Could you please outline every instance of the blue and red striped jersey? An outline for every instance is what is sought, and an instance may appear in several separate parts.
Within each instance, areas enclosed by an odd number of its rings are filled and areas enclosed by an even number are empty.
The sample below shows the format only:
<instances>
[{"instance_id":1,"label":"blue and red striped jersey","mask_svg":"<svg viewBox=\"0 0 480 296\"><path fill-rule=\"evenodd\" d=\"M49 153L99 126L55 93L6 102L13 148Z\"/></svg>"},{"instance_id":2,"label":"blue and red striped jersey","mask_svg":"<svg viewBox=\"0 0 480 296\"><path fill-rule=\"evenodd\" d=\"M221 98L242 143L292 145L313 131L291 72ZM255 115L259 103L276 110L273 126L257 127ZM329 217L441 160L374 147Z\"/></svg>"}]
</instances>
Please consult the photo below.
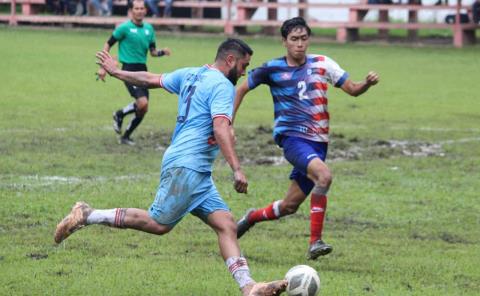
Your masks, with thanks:
<instances>
[{"instance_id":1,"label":"blue and red striped jersey","mask_svg":"<svg viewBox=\"0 0 480 296\"><path fill-rule=\"evenodd\" d=\"M261 66L250 71L248 78L248 85L251 90L262 84L268 84L274 103L274 114L275 122L273 134L276 141L282 135L299 137L318 142L328 142L329 124L328 101L327 95L328 83L339 88L348 78L348 74L334 61L326 56L309 54L306 58L306 62L302 65L293 67L288 65L285 57L270 60Z\"/></svg>"}]
</instances>

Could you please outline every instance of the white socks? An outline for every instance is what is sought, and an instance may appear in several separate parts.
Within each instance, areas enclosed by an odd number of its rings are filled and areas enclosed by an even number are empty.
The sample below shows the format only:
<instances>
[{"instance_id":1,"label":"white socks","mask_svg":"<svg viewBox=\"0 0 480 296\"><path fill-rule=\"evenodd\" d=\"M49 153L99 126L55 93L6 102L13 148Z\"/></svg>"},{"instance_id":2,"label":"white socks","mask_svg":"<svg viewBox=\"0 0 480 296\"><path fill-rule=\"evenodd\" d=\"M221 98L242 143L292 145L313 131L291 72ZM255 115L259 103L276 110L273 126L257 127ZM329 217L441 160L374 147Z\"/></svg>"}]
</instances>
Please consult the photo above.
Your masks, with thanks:
<instances>
[{"instance_id":1,"label":"white socks","mask_svg":"<svg viewBox=\"0 0 480 296\"><path fill-rule=\"evenodd\" d=\"M239 284L240 288L241 289L247 285L256 282L251 278L249 268L246 259L243 257L229 257L225 262L230 272L234 278L237 283Z\"/></svg>"},{"instance_id":2,"label":"white socks","mask_svg":"<svg viewBox=\"0 0 480 296\"><path fill-rule=\"evenodd\" d=\"M115 221L116 211L118 209L109 209L105 210L95 210L88 216L86 221L87 225L92 224L104 224L108 225L113 226Z\"/></svg>"}]
</instances>

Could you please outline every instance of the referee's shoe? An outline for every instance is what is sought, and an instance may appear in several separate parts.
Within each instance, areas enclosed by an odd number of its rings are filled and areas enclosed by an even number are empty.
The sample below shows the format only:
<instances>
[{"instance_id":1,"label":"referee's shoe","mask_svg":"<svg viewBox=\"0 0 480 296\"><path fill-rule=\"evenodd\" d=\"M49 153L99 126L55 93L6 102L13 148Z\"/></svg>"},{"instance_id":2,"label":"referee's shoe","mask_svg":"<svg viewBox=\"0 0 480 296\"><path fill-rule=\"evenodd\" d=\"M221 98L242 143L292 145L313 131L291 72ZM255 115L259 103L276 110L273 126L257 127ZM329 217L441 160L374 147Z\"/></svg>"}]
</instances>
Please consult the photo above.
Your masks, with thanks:
<instances>
[{"instance_id":1,"label":"referee's shoe","mask_svg":"<svg viewBox=\"0 0 480 296\"><path fill-rule=\"evenodd\" d=\"M118 134L121 134L121 129L123 121L123 117L119 116L116 111L115 113L114 111L113 116L113 127L114 131Z\"/></svg>"}]
</instances>

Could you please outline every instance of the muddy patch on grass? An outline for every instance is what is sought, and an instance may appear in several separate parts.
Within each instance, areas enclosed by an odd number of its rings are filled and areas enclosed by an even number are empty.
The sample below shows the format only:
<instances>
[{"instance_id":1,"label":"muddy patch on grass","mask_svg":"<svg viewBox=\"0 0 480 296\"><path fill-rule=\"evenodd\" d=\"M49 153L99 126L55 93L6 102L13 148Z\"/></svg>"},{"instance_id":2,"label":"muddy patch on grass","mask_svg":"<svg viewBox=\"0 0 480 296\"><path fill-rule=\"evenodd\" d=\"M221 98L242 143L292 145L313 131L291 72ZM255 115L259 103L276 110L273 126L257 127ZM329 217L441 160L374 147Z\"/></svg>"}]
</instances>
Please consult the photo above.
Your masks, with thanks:
<instances>
[{"instance_id":1,"label":"muddy patch on grass","mask_svg":"<svg viewBox=\"0 0 480 296\"><path fill-rule=\"evenodd\" d=\"M431 156L445 156L440 144L416 141L401 141L377 139L379 140L363 139L356 137L349 138L342 134L334 133L330 135L330 140L328 156L328 161L357 160L381 159L399 156L424 157ZM264 126L260 126L254 129L239 129L237 132L237 147L241 158L244 163L260 165L278 165L286 162L283 156L283 151L275 143L272 138L272 129Z\"/></svg>"},{"instance_id":2,"label":"muddy patch on grass","mask_svg":"<svg viewBox=\"0 0 480 296\"><path fill-rule=\"evenodd\" d=\"M447 243L452 244L471 244L473 243L469 241L464 238L457 235L445 232L443 232L439 234L421 234L417 232L413 232L410 236L412 239L417 240L441 240Z\"/></svg>"},{"instance_id":3,"label":"muddy patch on grass","mask_svg":"<svg viewBox=\"0 0 480 296\"><path fill-rule=\"evenodd\" d=\"M61 270L60 271L56 271L54 274L57 276L69 276L71 273L72 272L68 272Z\"/></svg>"},{"instance_id":4,"label":"muddy patch on grass","mask_svg":"<svg viewBox=\"0 0 480 296\"><path fill-rule=\"evenodd\" d=\"M131 249L137 249L138 247L138 245L133 243L128 243L125 245Z\"/></svg>"},{"instance_id":5,"label":"muddy patch on grass","mask_svg":"<svg viewBox=\"0 0 480 296\"><path fill-rule=\"evenodd\" d=\"M433 143L417 141L402 141L382 139L364 139L356 137L348 137L342 134L332 133L330 136L330 140L328 156L328 161L360 160L383 159L398 156L420 157L437 156L444 156L445 154L440 143ZM236 135L237 139L236 148L241 161L245 164L256 165L279 165L287 163L283 156L283 151L276 144L272 138L272 127L260 125L255 128L240 128L236 129ZM138 137L138 142L142 144L143 148L134 148L137 149L153 149L159 151L164 151L170 143L171 137L171 133L159 132L152 132Z\"/></svg>"},{"instance_id":6,"label":"muddy patch on grass","mask_svg":"<svg viewBox=\"0 0 480 296\"><path fill-rule=\"evenodd\" d=\"M28 257L34 260L39 260L46 259L48 258L48 254L34 253L29 253L31 254L27 254L27 258Z\"/></svg>"},{"instance_id":7,"label":"muddy patch on grass","mask_svg":"<svg viewBox=\"0 0 480 296\"><path fill-rule=\"evenodd\" d=\"M444 241L445 242L452 244L469 244L470 242L461 237L458 236L450 233L444 233L446 232L439 234L440 239Z\"/></svg>"},{"instance_id":8,"label":"muddy patch on grass","mask_svg":"<svg viewBox=\"0 0 480 296\"><path fill-rule=\"evenodd\" d=\"M381 226L381 224L363 220L357 219L353 217L335 217L333 218L327 219L330 226L336 229L346 229L350 230L355 229L359 231L361 231L369 229L376 229L388 227L385 225Z\"/></svg>"}]
</instances>

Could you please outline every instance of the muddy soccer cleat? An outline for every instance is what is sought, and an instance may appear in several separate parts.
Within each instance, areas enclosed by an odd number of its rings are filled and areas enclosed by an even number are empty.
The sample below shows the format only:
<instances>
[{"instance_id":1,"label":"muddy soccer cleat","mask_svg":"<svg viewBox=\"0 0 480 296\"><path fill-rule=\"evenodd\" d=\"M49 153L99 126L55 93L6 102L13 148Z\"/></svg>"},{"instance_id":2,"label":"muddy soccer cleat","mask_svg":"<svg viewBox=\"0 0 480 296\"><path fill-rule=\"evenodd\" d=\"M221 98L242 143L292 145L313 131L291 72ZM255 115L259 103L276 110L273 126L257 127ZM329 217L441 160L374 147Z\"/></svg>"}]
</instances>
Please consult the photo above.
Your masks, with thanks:
<instances>
[{"instance_id":1,"label":"muddy soccer cleat","mask_svg":"<svg viewBox=\"0 0 480 296\"><path fill-rule=\"evenodd\" d=\"M256 283L252 285L252 287L249 291L245 291L244 295L253 296L274 296L279 295L286 290L286 289L288 282L285 280L276 280L278 281L274 281L265 283Z\"/></svg>"},{"instance_id":2,"label":"muddy soccer cleat","mask_svg":"<svg viewBox=\"0 0 480 296\"><path fill-rule=\"evenodd\" d=\"M119 140L119 144L121 144L130 146L134 146L137 144L129 137L121 137Z\"/></svg>"},{"instance_id":3,"label":"muddy soccer cleat","mask_svg":"<svg viewBox=\"0 0 480 296\"><path fill-rule=\"evenodd\" d=\"M329 245L325 243L321 240L317 240L311 244L308 250L307 259L312 260L316 260L319 256L323 256L328 254L332 252L333 248Z\"/></svg>"},{"instance_id":4,"label":"muddy soccer cleat","mask_svg":"<svg viewBox=\"0 0 480 296\"><path fill-rule=\"evenodd\" d=\"M78 230L85 226L86 226L86 222L87 218L93 210L87 203L83 202L77 202L72 208L71 212L57 225L54 238L55 242L58 244L60 243L73 233Z\"/></svg>"},{"instance_id":5,"label":"muddy soccer cleat","mask_svg":"<svg viewBox=\"0 0 480 296\"><path fill-rule=\"evenodd\" d=\"M123 117L120 116L119 117L115 111L113 114L113 127L114 131L118 134L121 134L121 129L123 121Z\"/></svg>"},{"instance_id":6,"label":"muddy soccer cleat","mask_svg":"<svg viewBox=\"0 0 480 296\"><path fill-rule=\"evenodd\" d=\"M257 209L252 208L248 210L247 210L246 214L237 222L237 239L241 238L249 229L255 225L255 223L249 223L248 221L248 217Z\"/></svg>"}]
</instances>

